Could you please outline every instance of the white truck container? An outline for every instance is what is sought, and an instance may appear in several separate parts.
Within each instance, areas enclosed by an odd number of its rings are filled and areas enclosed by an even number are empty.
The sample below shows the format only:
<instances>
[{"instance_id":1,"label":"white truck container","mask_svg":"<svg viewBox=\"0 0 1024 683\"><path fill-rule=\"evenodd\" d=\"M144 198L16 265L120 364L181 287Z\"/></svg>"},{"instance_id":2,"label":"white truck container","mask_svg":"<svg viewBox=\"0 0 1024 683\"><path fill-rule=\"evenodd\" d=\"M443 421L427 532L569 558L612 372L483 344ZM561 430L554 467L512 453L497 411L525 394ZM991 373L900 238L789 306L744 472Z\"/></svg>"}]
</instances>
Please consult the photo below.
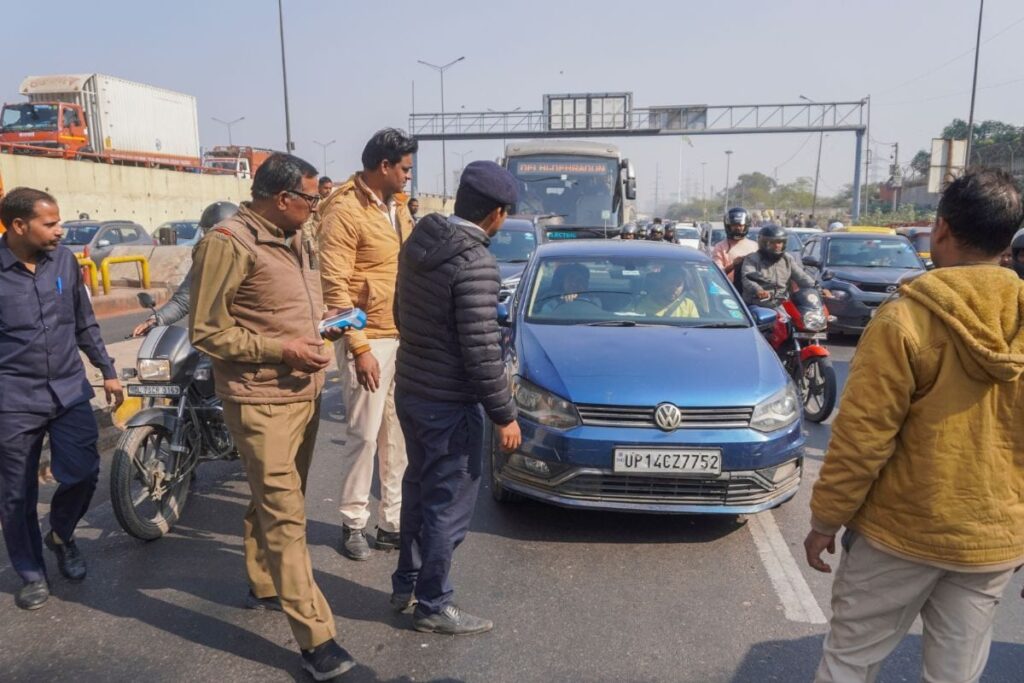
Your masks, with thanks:
<instances>
[{"instance_id":1,"label":"white truck container","mask_svg":"<svg viewBox=\"0 0 1024 683\"><path fill-rule=\"evenodd\" d=\"M200 166L200 158L197 105L194 96L102 74L31 76L22 81L21 92L32 102L67 102L80 106L85 116L89 149L85 151L105 157L112 161L139 162L159 166Z\"/></svg>"}]
</instances>

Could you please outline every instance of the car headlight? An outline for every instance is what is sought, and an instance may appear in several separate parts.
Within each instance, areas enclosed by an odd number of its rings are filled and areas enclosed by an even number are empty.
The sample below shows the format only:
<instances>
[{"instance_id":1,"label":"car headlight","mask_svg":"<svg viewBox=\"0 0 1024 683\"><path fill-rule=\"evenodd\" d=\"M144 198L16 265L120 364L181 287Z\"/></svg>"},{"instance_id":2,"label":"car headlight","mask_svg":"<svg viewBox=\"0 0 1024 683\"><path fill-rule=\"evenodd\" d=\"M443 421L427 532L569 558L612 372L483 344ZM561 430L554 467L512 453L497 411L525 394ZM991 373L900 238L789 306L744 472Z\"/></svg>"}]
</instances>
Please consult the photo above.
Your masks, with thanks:
<instances>
[{"instance_id":1,"label":"car headlight","mask_svg":"<svg viewBox=\"0 0 1024 683\"><path fill-rule=\"evenodd\" d=\"M754 409L750 424L751 428L763 432L771 432L789 425L799 418L801 409L801 403L795 385L790 381L785 388L758 404Z\"/></svg>"},{"instance_id":2,"label":"car headlight","mask_svg":"<svg viewBox=\"0 0 1024 683\"><path fill-rule=\"evenodd\" d=\"M170 381L170 361L166 359L144 359L138 361L137 367L139 379L143 381Z\"/></svg>"},{"instance_id":3,"label":"car headlight","mask_svg":"<svg viewBox=\"0 0 1024 683\"><path fill-rule=\"evenodd\" d=\"M813 310L803 315L803 321L805 329L812 331L817 331L824 330L827 326L827 321L823 311Z\"/></svg>"},{"instance_id":4,"label":"car headlight","mask_svg":"<svg viewBox=\"0 0 1024 683\"><path fill-rule=\"evenodd\" d=\"M513 377L512 388L513 396L520 412L523 416L541 425L562 430L574 427L579 424L579 417L575 407L572 403L539 387L517 375Z\"/></svg>"},{"instance_id":5,"label":"car headlight","mask_svg":"<svg viewBox=\"0 0 1024 683\"><path fill-rule=\"evenodd\" d=\"M849 299L851 295L848 291L841 289L834 289L829 290L833 293L833 299L838 302L843 302Z\"/></svg>"}]
</instances>

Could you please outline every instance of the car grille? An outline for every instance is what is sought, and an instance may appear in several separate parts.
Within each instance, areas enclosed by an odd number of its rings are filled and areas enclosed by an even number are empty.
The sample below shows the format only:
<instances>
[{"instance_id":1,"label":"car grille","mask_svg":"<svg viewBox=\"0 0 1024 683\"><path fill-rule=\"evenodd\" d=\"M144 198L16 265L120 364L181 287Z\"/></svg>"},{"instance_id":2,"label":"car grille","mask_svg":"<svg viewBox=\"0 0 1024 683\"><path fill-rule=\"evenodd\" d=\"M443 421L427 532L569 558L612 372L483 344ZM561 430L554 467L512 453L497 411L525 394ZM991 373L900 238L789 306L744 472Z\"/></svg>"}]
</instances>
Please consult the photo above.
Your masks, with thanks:
<instances>
[{"instance_id":1,"label":"car grille","mask_svg":"<svg viewBox=\"0 0 1024 683\"><path fill-rule=\"evenodd\" d=\"M606 474L581 474L557 486L558 493L575 498L591 498L604 500L731 505L746 504L755 504L776 495L781 488L787 488L797 482L798 478L783 482L780 488L747 477L735 478L705 479L650 476Z\"/></svg>"},{"instance_id":2,"label":"car grille","mask_svg":"<svg viewBox=\"0 0 1024 683\"><path fill-rule=\"evenodd\" d=\"M577 404L580 417L584 425L595 426L657 428L655 421L655 407L638 407ZM687 408L679 407L682 418L679 429L716 428L747 428L753 415L753 407Z\"/></svg>"},{"instance_id":3,"label":"car grille","mask_svg":"<svg viewBox=\"0 0 1024 683\"><path fill-rule=\"evenodd\" d=\"M862 291L876 293L889 293L888 288L895 286L890 283L859 283L858 288Z\"/></svg>"}]
</instances>

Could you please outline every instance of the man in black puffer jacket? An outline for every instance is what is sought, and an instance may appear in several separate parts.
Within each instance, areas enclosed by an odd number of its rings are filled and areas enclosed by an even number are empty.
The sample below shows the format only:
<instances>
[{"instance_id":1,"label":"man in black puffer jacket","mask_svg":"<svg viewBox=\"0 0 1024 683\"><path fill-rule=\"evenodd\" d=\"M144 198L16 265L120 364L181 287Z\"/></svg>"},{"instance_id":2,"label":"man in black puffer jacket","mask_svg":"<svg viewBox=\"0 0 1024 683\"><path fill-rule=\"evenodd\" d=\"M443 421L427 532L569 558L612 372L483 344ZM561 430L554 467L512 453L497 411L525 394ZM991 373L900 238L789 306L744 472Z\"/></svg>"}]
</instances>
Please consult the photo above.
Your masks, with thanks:
<instances>
[{"instance_id":1,"label":"man in black puffer jacket","mask_svg":"<svg viewBox=\"0 0 1024 683\"><path fill-rule=\"evenodd\" d=\"M399 611L413 610L416 631L461 635L487 632L493 622L464 613L451 602L453 590L448 576L453 553L468 531L480 483L485 419L490 419L504 449L515 450L522 439L500 349L497 308L500 279L496 261L488 249L490 237L497 233L517 198L515 179L496 163L480 161L469 164L462 175L452 218L433 213L421 219L401 253L395 305L400 341L397 361L396 408L406 441L408 463L403 482L400 558L393 578L392 606Z\"/></svg>"}]
</instances>

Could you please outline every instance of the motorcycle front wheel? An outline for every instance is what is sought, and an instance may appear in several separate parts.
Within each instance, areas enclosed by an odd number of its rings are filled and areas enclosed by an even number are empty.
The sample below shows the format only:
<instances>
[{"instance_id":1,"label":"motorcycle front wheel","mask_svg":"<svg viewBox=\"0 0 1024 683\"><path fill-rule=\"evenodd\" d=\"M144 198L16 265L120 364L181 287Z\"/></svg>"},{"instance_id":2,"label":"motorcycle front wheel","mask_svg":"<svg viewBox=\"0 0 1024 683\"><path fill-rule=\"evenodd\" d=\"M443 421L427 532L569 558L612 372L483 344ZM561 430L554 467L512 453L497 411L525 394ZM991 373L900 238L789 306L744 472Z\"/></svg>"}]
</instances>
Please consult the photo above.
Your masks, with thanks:
<instances>
[{"instance_id":1,"label":"motorcycle front wheel","mask_svg":"<svg viewBox=\"0 0 1024 683\"><path fill-rule=\"evenodd\" d=\"M837 381L835 372L830 359L822 357L813 357L803 363L803 373L799 380L799 386L804 406L805 417L812 422L819 423L827 419L832 413L835 407L837 398Z\"/></svg>"},{"instance_id":2,"label":"motorcycle front wheel","mask_svg":"<svg viewBox=\"0 0 1024 683\"><path fill-rule=\"evenodd\" d=\"M145 425L127 429L120 438L115 449L111 467L111 502L118 523L129 534L141 540L154 540L168 533L181 516L188 498L192 472L182 472L183 463L188 462L187 454L176 455L171 449L171 434L161 426Z\"/></svg>"}]
</instances>

